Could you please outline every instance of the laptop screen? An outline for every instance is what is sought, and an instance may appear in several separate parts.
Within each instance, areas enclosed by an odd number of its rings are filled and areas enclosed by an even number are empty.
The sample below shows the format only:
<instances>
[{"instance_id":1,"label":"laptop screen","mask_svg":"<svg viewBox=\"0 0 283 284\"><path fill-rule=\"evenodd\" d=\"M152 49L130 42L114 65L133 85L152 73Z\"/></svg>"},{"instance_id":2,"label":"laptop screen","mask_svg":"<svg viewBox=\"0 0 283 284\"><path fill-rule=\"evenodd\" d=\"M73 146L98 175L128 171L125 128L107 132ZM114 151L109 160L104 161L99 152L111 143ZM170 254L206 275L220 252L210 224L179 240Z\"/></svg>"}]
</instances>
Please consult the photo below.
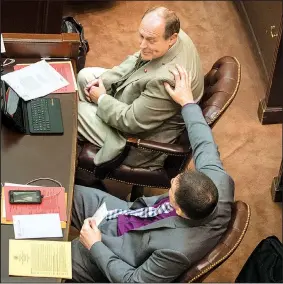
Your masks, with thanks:
<instances>
[{"instance_id":1,"label":"laptop screen","mask_svg":"<svg viewBox=\"0 0 283 284\"><path fill-rule=\"evenodd\" d=\"M20 106L19 105L19 97L16 92L15 92L10 88L8 88L5 95L6 109L6 114L12 117L14 116L17 110Z\"/></svg>"},{"instance_id":2,"label":"laptop screen","mask_svg":"<svg viewBox=\"0 0 283 284\"><path fill-rule=\"evenodd\" d=\"M1 102L2 113L11 121L12 120L14 125L20 129L24 129L23 108L22 103L23 105L23 100L19 97L17 93L13 90L4 82L1 87L5 88L3 89L5 90L1 90L2 95Z\"/></svg>"}]
</instances>

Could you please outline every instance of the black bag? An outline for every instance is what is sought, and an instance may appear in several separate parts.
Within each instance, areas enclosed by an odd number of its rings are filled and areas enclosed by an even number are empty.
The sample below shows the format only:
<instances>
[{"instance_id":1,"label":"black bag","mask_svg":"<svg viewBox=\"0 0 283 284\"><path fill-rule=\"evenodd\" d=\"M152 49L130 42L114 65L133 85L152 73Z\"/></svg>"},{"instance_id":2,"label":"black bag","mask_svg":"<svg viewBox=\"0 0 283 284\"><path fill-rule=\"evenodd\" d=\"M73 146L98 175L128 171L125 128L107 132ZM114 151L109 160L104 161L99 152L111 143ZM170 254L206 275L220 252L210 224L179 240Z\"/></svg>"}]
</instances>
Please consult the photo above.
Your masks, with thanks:
<instances>
[{"instance_id":1,"label":"black bag","mask_svg":"<svg viewBox=\"0 0 283 284\"><path fill-rule=\"evenodd\" d=\"M235 283L283 283L283 246L276 236L270 236L259 243L252 253L243 267L235 281Z\"/></svg>"},{"instance_id":2,"label":"black bag","mask_svg":"<svg viewBox=\"0 0 283 284\"><path fill-rule=\"evenodd\" d=\"M86 56L89 50L89 46L88 42L84 37L84 31L83 26L72 17L70 16L66 16L68 17L63 17L61 28L61 32L64 33L78 33L80 37L80 41L79 54L77 62L77 71L80 71L85 66Z\"/></svg>"}]
</instances>

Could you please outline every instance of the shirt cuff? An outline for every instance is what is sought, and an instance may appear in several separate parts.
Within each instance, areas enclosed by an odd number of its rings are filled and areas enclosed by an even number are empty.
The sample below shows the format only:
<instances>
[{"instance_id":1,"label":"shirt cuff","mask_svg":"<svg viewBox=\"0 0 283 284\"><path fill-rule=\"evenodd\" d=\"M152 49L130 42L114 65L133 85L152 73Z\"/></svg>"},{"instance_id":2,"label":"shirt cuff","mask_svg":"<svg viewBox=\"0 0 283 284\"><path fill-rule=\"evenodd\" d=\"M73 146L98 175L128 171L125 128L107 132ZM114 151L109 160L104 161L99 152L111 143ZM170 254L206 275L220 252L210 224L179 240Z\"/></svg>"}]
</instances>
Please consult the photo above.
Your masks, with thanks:
<instances>
[{"instance_id":1,"label":"shirt cuff","mask_svg":"<svg viewBox=\"0 0 283 284\"><path fill-rule=\"evenodd\" d=\"M194 102L188 102L190 103L186 103L185 106L184 104L182 108L184 108L188 105L193 104L197 104Z\"/></svg>"},{"instance_id":2,"label":"shirt cuff","mask_svg":"<svg viewBox=\"0 0 283 284\"><path fill-rule=\"evenodd\" d=\"M101 94L98 99L97 104L98 106L99 104L103 98L106 94Z\"/></svg>"}]
</instances>

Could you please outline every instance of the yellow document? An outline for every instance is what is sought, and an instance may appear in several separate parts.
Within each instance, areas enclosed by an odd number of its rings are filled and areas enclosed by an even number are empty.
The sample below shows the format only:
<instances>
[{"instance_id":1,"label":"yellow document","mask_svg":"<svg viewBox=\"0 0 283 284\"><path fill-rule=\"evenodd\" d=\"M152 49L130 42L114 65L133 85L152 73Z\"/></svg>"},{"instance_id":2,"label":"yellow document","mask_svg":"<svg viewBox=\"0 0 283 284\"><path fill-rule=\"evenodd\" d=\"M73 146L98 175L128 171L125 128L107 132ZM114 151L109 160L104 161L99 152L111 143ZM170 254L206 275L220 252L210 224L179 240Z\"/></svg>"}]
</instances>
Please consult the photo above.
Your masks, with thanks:
<instances>
[{"instance_id":1,"label":"yellow document","mask_svg":"<svg viewBox=\"0 0 283 284\"><path fill-rule=\"evenodd\" d=\"M71 242L49 241L25 240L9 240L9 275L14 276L43 277L63 278L70 279L72 278L72 271L71 248Z\"/></svg>"}]
</instances>

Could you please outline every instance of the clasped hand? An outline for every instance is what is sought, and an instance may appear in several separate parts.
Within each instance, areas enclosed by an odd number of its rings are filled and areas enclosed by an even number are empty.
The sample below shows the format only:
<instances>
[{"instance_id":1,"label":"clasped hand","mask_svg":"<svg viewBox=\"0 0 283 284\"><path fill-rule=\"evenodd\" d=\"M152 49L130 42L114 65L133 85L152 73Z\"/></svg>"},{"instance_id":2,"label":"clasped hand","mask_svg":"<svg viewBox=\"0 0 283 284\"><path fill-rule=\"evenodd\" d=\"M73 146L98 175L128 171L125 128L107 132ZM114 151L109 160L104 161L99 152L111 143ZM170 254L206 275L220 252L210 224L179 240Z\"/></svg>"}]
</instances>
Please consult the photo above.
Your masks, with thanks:
<instances>
[{"instance_id":1,"label":"clasped hand","mask_svg":"<svg viewBox=\"0 0 283 284\"><path fill-rule=\"evenodd\" d=\"M90 102L97 103L98 101L98 99L101 95L106 93L106 90L104 86L103 82L101 78L98 78L88 83L84 89L85 95L86 95L86 99Z\"/></svg>"},{"instance_id":2,"label":"clasped hand","mask_svg":"<svg viewBox=\"0 0 283 284\"><path fill-rule=\"evenodd\" d=\"M95 222L92 218L88 218L84 220L84 223L81 229L79 239L82 244L89 250L90 250L93 245L94 244L102 239L100 230L97 227Z\"/></svg>"}]
</instances>

